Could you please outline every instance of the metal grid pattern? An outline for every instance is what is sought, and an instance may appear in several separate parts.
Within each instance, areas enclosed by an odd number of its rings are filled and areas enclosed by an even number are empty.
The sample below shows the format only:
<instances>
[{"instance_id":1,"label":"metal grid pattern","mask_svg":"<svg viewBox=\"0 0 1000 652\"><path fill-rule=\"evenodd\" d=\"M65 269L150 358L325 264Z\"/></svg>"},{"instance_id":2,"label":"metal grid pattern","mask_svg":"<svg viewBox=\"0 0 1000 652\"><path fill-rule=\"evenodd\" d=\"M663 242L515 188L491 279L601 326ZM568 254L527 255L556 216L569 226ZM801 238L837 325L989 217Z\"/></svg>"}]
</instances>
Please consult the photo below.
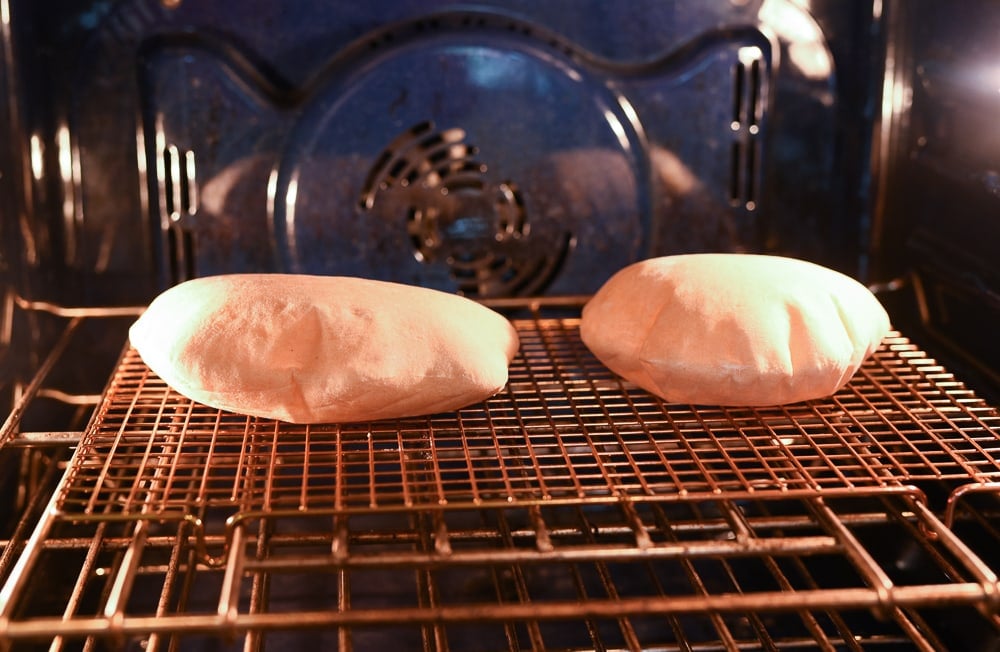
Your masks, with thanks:
<instances>
[{"instance_id":1,"label":"metal grid pattern","mask_svg":"<svg viewBox=\"0 0 1000 652\"><path fill-rule=\"evenodd\" d=\"M66 577L64 594L25 583L12 597L32 618L6 614L4 632L14 640L50 640L52 649L63 649L77 638L133 649L198 649L199 637L245 635L245 649L300 649L305 642L361 650L406 649L558 650L579 649L858 649L881 645L943 651L949 645L935 630L934 614L947 609L955 621L995 636L996 618L988 614L996 596L996 576L908 492L887 491L873 496L752 501L620 501L601 505L583 503L357 514L262 514L244 519L225 536L226 552L218 565L202 564L192 522L53 520L34 564L36 571ZM932 571L913 576L913 565Z\"/></svg>"},{"instance_id":2,"label":"metal grid pattern","mask_svg":"<svg viewBox=\"0 0 1000 652\"><path fill-rule=\"evenodd\" d=\"M946 480L967 501L993 498L1000 469L1000 416L899 334L891 335L846 388L827 400L768 409L702 408L666 404L610 374L580 343L577 317L547 317L537 310L515 321L523 344L504 393L455 413L381 423L297 426L214 411L176 395L127 349L52 503L0 585L0 632L11 640L46 640L52 650L85 644L140 649L218 649L218 636L234 638L241 649L291 649L308 638L350 649L719 649L910 647L947 650L947 632L938 632L934 614L945 608L966 634L999 635L997 575L982 559L1000 540L992 519L973 524L977 545L971 547L932 512L917 482ZM34 588L38 575L63 577L64 595Z\"/></svg>"},{"instance_id":3,"label":"metal grid pattern","mask_svg":"<svg viewBox=\"0 0 1000 652\"><path fill-rule=\"evenodd\" d=\"M85 436L60 506L67 512L85 514L169 512L197 504L235 510L363 510L431 504L481 504L629 496L715 497L720 494L784 497L795 492L831 491L942 479L978 483L1000 478L1000 416L901 336L893 334L844 389L830 399L773 408L706 408L668 404L620 380L594 359L579 340L577 318L536 319L515 320L523 347L512 365L507 390L483 403L455 413L388 422L300 427L207 409L176 394L150 372L132 349L124 356L94 425Z\"/></svg>"}]
</instances>

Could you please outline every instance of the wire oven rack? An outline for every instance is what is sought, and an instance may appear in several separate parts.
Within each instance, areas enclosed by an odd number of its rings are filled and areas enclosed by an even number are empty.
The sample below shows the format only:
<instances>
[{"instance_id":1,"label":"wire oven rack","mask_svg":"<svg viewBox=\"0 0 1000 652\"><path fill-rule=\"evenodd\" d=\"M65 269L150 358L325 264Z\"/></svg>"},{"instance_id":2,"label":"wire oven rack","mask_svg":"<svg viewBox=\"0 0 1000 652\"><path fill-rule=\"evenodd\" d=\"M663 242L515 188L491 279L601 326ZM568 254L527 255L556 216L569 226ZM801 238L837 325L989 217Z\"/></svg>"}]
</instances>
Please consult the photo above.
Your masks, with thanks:
<instances>
[{"instance_id":1,"label":"wire oven rack","mask_svg":"<svg viewBox=\"0 0 1000 652\"><path fill-rule=\"evenodd\" d=\"M1000 586L983 553L1000 541L995 521L981 511L972 544L952 527L961 502L995 490L1000 477L1000 415L899 333L893 333L846 387L830 399L772 408L713 408L668 404L619 379L594 359L579 339L577 311L534 301L513 320L522 342L503 393L455 413L385 422L299 426L212 410L177 395L147 368L134 350L127 348L50 504L0 587L0 635L11 642L46 642L50 649L96 644L150 650L227 637L253 649L319 635L346 649L495 649L759 649L807 647L860 649L863 643L942 650L948 643L934 623L937 610L957 610L962 629L997 637ZM948 486L944 510L933 508L925 487ZM64 593L34 589L52 576L63 579Z\"/></svg>"}]
</instances>

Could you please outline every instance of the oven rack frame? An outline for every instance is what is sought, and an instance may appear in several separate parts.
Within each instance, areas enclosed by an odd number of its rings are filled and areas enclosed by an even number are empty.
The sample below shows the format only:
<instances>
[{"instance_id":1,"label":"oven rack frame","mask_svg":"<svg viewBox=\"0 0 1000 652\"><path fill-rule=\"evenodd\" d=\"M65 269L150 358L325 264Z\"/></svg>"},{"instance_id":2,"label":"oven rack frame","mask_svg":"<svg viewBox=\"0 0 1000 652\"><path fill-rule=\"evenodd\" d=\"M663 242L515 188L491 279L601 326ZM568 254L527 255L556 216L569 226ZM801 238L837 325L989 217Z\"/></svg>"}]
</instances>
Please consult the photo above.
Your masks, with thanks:
<instances>
[{"instance_id":1,"label":"oven rack frame","mask_svg":"<svg viewBox=\"0 0 1000 652\"><path fill-rule=\"evenodd\" d=\"M667 405L617 378L591 357L576 335L578 298L496 302L497 309L512 310L523 344L505 393L459 413L379 424L295 426L212 411L173 393L127 347L52 501L26 541L8 541L0 568L0 630L13 640L52 636L117 638L144 633L248 632L252 639L271 629L332 627L349 638L354 628L397 617L383 610L345 609L272 615L244 604L247 584L302 566L343 578L379 562L427 576L454 567L492 570L574 562L603 567L635 557L648 563L706 558L797 559L827 552L848 560L862 578L858 587L689 595L617 597L580 603L580 596L551 604L437 606L425 599L411 610L394 609L426 637L440 638L446 625L476 621L521 623L533 645L541 641L537 623L574 617L617 621L625 648L637 642L629 619L652 614L708 616L724 645L737 641L729 626L716 624L724 614L785 611L868 610L897 623L906 636L936 646L914 609L945 604L971 606L997 627L997 576L952 530L963 501L997 493L1000 415L900 334L894 332L848 386L829 400L769 409L712 409ZM56 549L97 549L119 550L122 558L102 573L111 578L102 614L17 619L32 566ZM127 611L129 590L147 571L141 561L145 546L170 548L173 559L183 551L189 571L222 572L219 602L208 613L146 616ZM904 523L915 545L931 547L950 583L911 586L894 582L850 530L871 521ZM476 514L504 515L513 509L527 522L510 551L463 549L483 536L483 525L454 534L452 521ZM549 528L544 513L567 509L617 513L620 523L593 531L620 537L609 547L576 541L566 549L552 544L554 534L587 539L588 528ZM810 515L783 521L785 528L819 527L822 535L759 537L741 512L749 504L770 508L792 505ZM319 549L282 560L258 557L261 546L286 545L282 524L304 518L325 522ZM644 510L704 510L728 516L690 518L679 530L728 536L728 542L672 542L676 528L661 516L651 528ZM394 532L381 537L368 520L390 515L424 523L419 541ZM66 340L79 320L105 315L24 302L26 306L69 318ZM356 554L373 540L418 546L393 556ZM942 510L931 506L921 487L931 481L951 488ZM894 505L882 514L829 507L865 499ZM7 424L3 440L23 447L46 439L45 433L19 433ZM48 359L23 396L41 392ZM223 532L206 530L205 524L220 514L228 519ZM329 465L339 462L336 474L297 471ZM326 490L341 487L311 499L311 482ZM107 315L121 317L137 309L121 308ZM829 636L810 624L809 636Z\"/></svg>"},{"instance_id":2,"label":"oven rack frame","mask_svg":"<svg viewBox=\"0 0 1000 652\"><path fill-rule=\"evenodd\" d=\"M64 523L57 516L43 526L51 531L70 524L75 535L57 535L37 552L55 559L70 552L84 557L72 600L65 613L27 619L5 617L0 622L9 640L96 638L116 643L148 636L143 647L156 649L161 637L244 634L252 641L275 631L326 629L348 638L374 626L420 630L420 638L447 641L449 627L471 624L518 630L509 649L547 649L554 643L546 625L568 621L584 622L592 639L580 639L578 647L646 649L650 646L647 617L670 623L672 635L695 628L691 621L704 620L717 638L692 642L743 648L749 635L767 638L770 624L748 622L767 614L798 619L803 639L842 645L846 627L837 614L862 611L896 631L897 641L912 641L921 649L943 649L921 609L969 607L995 624L996 577L926 506L906 488L877 494L735 504L723 498L710 505L683 504L694 516L690 520L667 518L663 512L679 505L652 501L597 514L607 521L551 529L530 507L521 516L530 526L509 527L518 508L484 509L506 524L503 542L483 540L483 525L453 527L444 548L441 521L420 510L411 510L414 526L408 538L364 521L353 531L347 518L328 520L336 534L303 541L300 535L284 536L264 517L252 528L248 519L232 530L224 563L214 567L200 563L185 520L164 523L153 518ZM860 541L866 527L895 522L904 541L931 553L932 562L943 574L939 583L909 583ZM322 579L328 589L319 605L292 611L270 611L268 602L277 600L267 586L299 579L305 574ZM362 580L383 577L386 572L411 576L411 603L374 604ZM481 582L508 595L471 602L448 597L447 587L457 582L456 573L466 582ZM87 584L100 584L102 609L97 613L77 613L78 589ZM684 577L637 588L622 580L630 569L649 573L650 577ZM148 611L136 610L132 597L152 585L162 592ZM761 587L748 582L743 564L766 567L772 584ZM651 543L637 540L631 510L637 507L652 526L643 528ZM721 591L706 565L712 564L730 576L731 585ZM656 637L653 647L685 649L682 643ZM819 574L826 563L852 576ZM337 541L349 529L350 549ZM570 505L563 504L543 508L556 514ZM881 511L860 501L875 497ZM189 594L192 583L201 586L199 596ZM442 519L462 522L452 511ZM22 599L5 591L5 601ZM544 568L542 580L529 576Z\"/></svg>"},{"instance_id":3,"label":"oven rack frame","mask_svg":"<svg viewBox=\"0 0 1000 652\"><path fill-rule=\"evenodd\" d=\"M765 469L764 485L772 485L783 493L795 489L815 490L941 481L953 486L946 502L946 523L951 521L963 496L1000 493L1000 412L898 332L892 332L849 385L827 400L770 408L715 408L669 405L628 384L603 367L570 332L577 326L577 320L542 316L547 312L578 311L587 297L550 297L531 299L494 299L483 302L500 310L517 310L530 316L521 320L522 358L550 356L561 368L545 368L541 374L515 361L508 387L491 401L532 392L541 398L579 393L581 378L597 393L606 388L625 402L626 422L617 422L621 415L596 395L597 423L606 422L613 432L632 427L672 431L678 437L676 443L641 441L633 445L620 439L621 446L685 449L698 467L686 473L699 479L693 488L686 486L682 478L673 474L678 496L759 491L763 488L740 475L740 461L729 457L726 449L781 449L775 459L787 458L785 468L756 453L749 466ZM23 432L20 421L35 400L45 398L83 407L100 406L116 383L133 383L132 391L142 391L148 376L155 398L192 409L188 418L219 420L208 427L242 431L241 438L280 427L283 439L336 429L343 440L372 432L370 423L333 426L298 426L211 411L195 416L195 404L165 387L142 363L135 351L126 347L104 392L93 394L73 394L45 384L84 321L133 318L143 312L143 306L68 307L6 295L0 347L10 346L10 313L13 308L55 316L68 322L29 381L16 386L14 405L0 429L0 449L78 446L84 432ZM528 418L515 417L514 431L544 428L557 433L569 417L569 428L592 428L595 419L568 401L556 405L543 399ZM429 432L438 439L446 435L432 418L389 422L388 433ZM720 481L698 449L714 449L733 476ZM549 337L530 338L530 332L541 333L558 323L564 351L557 351ZM662 412L659 422L647 422L643 409ZM567 367L577 367L582 378L559 377ZM782 434L801 440L798 448L782 444ZM783 474L790 468L798 477L792 482ZM137 380L127 378L130 371L147 376ZM762 432L772 445L760 447ZM491 435L503 429L488 425ZM808 442L804 459L801 441ZM693 435L697 444L686 443Z\"/></svg>"}]
</instances>

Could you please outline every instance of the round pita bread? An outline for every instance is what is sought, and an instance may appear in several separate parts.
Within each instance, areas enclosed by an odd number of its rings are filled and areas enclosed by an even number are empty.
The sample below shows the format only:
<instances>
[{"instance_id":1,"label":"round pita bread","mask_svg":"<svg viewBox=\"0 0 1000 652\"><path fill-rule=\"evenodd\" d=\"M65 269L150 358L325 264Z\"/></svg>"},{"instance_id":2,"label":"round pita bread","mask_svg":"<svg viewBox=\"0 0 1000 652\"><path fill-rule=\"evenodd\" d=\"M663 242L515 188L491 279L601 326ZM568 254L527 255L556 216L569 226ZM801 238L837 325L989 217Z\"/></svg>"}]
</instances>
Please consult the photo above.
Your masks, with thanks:
<instances>
[{"instance_id":1,"label":"round pita bread","mask_svg":"<svg viewBox=\"0 0 1000 652\"><path fill-rule=\"evenodd\" d=\"M368 421L449 411L483 400L503 388L507 380L508 366L519 346L517 333L506 318L472 300L431 289L357 278L275 274L238 274L200 278L177 285L158 296L130 329L130 341L147 365L175 390L193 400L223 410L298 423Z\"/></svg>"},{"instance_id":2,"label":"round pita bread","mask_svg":"<svg viewBox=\"0 0 1000 652\"><path fill-rule=\"evenodd\" d=\"M890 330L889 316L874 295L858 281L833 270L801 260L775 256L744 254L689 254L650 259L632 265L613 275L585 306L581 323L581 338L598 359L618 375L671 402L708 405L774 405L827 397L843 387Z\"/></svg>"}]
</instances>

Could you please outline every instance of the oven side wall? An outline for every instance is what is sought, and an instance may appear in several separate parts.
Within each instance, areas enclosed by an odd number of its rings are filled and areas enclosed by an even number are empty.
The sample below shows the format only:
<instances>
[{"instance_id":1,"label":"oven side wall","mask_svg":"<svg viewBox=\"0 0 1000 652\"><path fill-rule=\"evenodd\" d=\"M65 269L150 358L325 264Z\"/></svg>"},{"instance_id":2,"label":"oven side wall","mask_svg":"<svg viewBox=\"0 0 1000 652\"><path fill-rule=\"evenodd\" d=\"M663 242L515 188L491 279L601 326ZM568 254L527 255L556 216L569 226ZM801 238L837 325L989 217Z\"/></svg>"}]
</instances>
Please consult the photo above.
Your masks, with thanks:
<instances>
[{"instance_id":1,"label":"oven side wall","mask_svg":"<svg viewBox=\"0 0 1000 652\"><path fill-rule=\"evenodd\" d=\"M996 37L1000 30L1000 5L986 1L964 0L947 4L921 0L886 3L887 62L880 122L876 133L873 170L880 183L874 196L876 221L873 239L877 272L887 277L892 269L905 271L908 289L901 294L894 318L898 326L949 357L995 396L1000 372L1000 268L997 263L1000 220L1000 131L996 118L1000 110L1000 54Z\"/></svg>"}]
</instances>

